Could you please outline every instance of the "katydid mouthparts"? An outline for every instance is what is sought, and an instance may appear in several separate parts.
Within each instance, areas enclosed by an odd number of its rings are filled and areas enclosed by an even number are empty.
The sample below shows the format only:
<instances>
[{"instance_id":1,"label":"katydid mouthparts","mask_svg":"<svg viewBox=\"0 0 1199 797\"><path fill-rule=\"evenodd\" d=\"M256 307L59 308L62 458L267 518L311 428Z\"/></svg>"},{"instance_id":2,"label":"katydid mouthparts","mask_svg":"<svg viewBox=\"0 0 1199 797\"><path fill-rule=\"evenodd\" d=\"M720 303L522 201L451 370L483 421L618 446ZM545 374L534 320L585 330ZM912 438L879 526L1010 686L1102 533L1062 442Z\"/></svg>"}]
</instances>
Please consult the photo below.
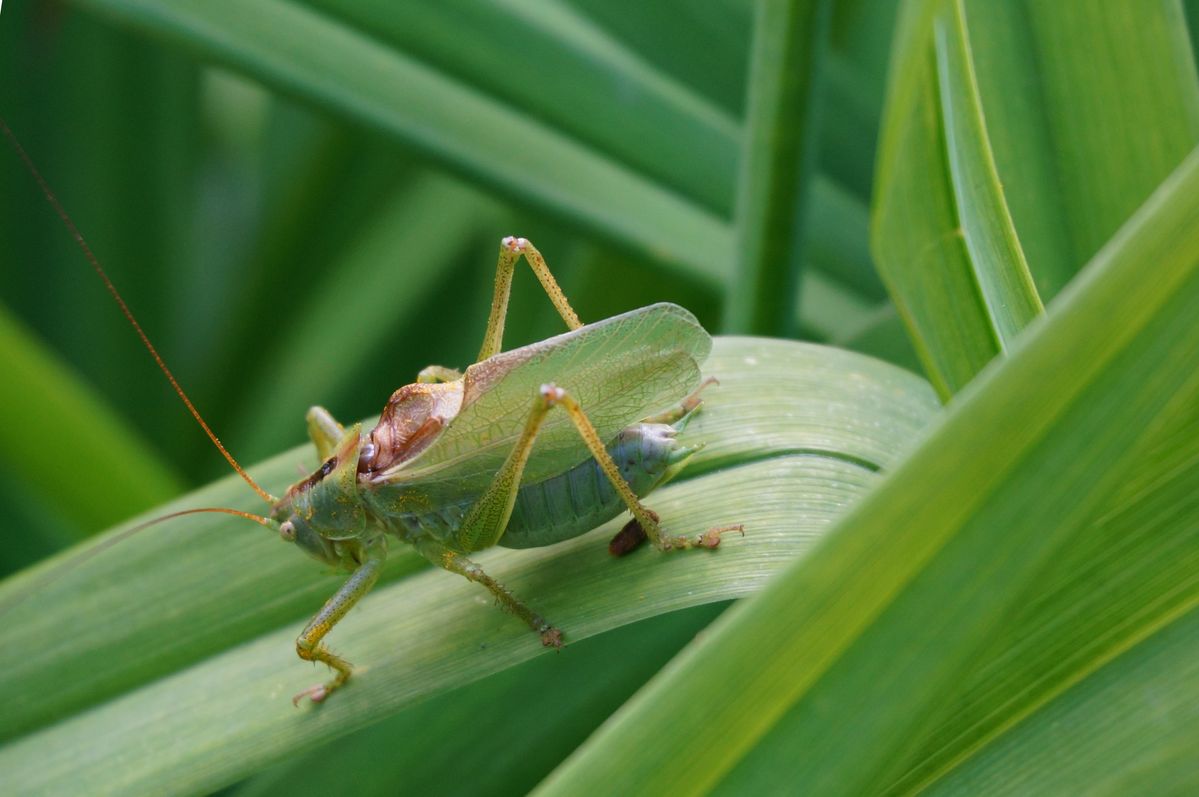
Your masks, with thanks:
<instances>
[{"instance_id":1,"label":"katydid mouthparts","mask_svg":"<svg viewBox=\"0 0 1199 797\"><path fill-rule=\"evenodd\" d=\"M300 658L329 665L334 677L298 693L292 700L322 701L348 681L353 667L326 647L325 636L374 585L393 541L405 542L434 564L482 585L551 647L561 647L564 634L469 559L467 555L496 545L512 548L543 547L584 533L628 510L633 517L608 545L612 555L625 555L647 539L660 550L717 548L724 533L744 531L741 525L720 526L691 536L663 534L657 515L640 500L679 471L698 447L681 444L677 436L701 403L700 392L715 379L702 380L700 370L711 348L710 336L687 309L663 302L586 325L578 319L538 250L527 239L509 236L501 240L489 319L477 360L464 371L433 365L421 371L416 381L393 392L373 429L342 425L320 406L309 409L306 425L322 464L278 498L264 489L242 468L203 419L149 339L68 214L2 118L1 129L185 406L226 460L269 507L263 516L219 507L197 508L162 517L124 533L113 542L163 520L198 512L222 512L244 517L270 529L314 558L349 572L349 578L304 628L295 644ZM522 348L501 350L513 273L521 258L529 264L569 331Z\"/></svg>"}]
</instances>

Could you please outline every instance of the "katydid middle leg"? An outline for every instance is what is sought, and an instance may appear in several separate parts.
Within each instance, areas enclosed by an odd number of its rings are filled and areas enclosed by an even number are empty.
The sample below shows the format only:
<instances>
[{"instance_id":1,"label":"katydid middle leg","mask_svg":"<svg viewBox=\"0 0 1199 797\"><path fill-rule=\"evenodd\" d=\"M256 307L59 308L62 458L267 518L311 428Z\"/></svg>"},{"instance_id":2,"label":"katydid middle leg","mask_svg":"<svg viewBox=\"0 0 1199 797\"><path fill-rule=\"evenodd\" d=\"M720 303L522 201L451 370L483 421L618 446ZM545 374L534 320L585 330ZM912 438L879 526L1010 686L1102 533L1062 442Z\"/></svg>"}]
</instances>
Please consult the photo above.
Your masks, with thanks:
<instances>
[{"instance_id":1,"label":"katydid middle leg","mask_svg":"<svg viewBox=\"0 0 1199 797\"><path fill-rule=\"evenodd\" d=\"M318 457L322 460L326 459L334 453L338 444L346 433L343 427L324 407L314 406L308 410L306 417L309 436L317 449Z\"/></svg>"},{"instance_id":2,"label":"katydid middle leg","mask_svg":"<svg viewBox=\"0 0 1199 797\"><path fill-rule=\"evenodd\" d=\"M516 597L508 588L485 572L480 565L463 555L431 539L423 539L415 542L414 547L429 561L443 568L466 578L487 588L496 598L504 608L522 620L535 632L540 636L543 646L561 648L562 638L561 632Z\"/></svg>"}]
</instances>

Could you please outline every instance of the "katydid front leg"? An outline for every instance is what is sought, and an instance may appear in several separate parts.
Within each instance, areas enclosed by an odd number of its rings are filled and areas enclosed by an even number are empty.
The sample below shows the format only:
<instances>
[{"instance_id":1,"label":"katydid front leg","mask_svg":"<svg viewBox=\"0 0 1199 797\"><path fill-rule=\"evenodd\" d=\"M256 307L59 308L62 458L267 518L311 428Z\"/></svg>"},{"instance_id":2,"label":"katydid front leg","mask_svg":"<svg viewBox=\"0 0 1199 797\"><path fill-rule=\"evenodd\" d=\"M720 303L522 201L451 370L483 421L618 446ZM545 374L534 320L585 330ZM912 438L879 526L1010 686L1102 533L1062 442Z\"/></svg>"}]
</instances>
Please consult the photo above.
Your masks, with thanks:
<instances>
[{"instance_id":1,"label":"katydid front leg","mask_svg":"<svg viewBox=\"0 0 1199 797\"><path fill-rule=\"evenodd\" d=\"M323 684L317 684L293 696L293 704L297 705L306 696L314 702L321 702L348 680L352 671L350 663L330 651L322 641L337 622L372 588L378 577L386 556L385 544L381 541L366 550L364 559L346 582L325 604L306 626L298 638L296 643L297 653L302 660L323 662L337 672L332 680Z\"/></svg>"}]
</instances>

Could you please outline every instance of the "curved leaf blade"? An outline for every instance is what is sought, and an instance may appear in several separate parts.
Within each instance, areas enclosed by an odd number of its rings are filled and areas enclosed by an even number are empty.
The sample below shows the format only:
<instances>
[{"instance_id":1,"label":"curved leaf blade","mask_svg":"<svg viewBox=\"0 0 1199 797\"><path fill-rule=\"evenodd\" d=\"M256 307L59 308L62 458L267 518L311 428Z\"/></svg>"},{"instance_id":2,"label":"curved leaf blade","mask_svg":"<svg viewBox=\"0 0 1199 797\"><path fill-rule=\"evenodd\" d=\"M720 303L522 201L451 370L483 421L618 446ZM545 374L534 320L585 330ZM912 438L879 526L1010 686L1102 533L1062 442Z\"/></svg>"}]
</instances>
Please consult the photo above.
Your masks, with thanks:
<instances>
[{"instance_id":1,"label":"curved leaf blade","mask_svg":"<svg viewBox=\"0 0 1199 797\"><path fill-rule=\"evenodd\" d=\"M266 535L224 518L201 516L183 540L165 530L143 534L84 563L4 613L10 639L0 658L12 696L1 719L7 743L0 751L0 765L22 786L48 788L54 778L134 790L215 788L276 759L376 720L417 699L465 683L537 654L541 646L520 625L492 608L475 586L439 571L416 574L377 589L335 634L334 644L363 667L354 686L316 711L295 712L287 698L313 678L313 672L294 657L292 641L305 617L335 585L313 581L311 564ZM741 520L752 531L711 555L660 556L648 550L615 562L603 548L617 523L550 549L485 552L479 561L558 622L572 640L676 608L746 594L806 546L878 478L875 470L893 461L936 412L936 400L923 382L907 372L856 354L814 346L753 339L719 339L707 366L722 379L686 432L710 443L695 459L690 479L656 492L652 503L674 533ZM63 558L0 585L0 605L25 594L65 566ZM249 506L244 488L226 480L192 501ZM255 471L269 488L282 481L297 452ZM411 574L416 557L396 553L399 568ZM71 752L83 737L91 737L86 757Z\"/></svg>"}]
</instances>

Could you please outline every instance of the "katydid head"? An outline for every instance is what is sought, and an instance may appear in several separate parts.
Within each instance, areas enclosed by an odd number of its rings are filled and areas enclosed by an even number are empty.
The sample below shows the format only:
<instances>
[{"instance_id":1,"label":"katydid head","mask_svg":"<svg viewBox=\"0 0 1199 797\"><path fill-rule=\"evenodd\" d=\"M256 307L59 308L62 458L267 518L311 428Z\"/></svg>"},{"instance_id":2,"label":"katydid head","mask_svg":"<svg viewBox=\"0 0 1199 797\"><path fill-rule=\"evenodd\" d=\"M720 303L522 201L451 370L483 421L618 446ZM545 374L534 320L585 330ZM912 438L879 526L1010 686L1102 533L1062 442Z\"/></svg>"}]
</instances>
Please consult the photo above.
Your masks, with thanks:
<instances>
[{"instance_id":1,"label":"katydid head","mask_svg":"<svg viewBox=\"0 0 1199 797\"><path fill-rule=\"evenodd\" d=\"M358 461L364 441L360 426L356 425L346 432L333 453L310 475L291 486L282 498L273 503L269 515L278 525L280 535L285 541L294 542L308 554L319 560L334 564L340 561L333 542L359 537L366 528L366 513L358 492Z\"/></svg>"}]
</instances>

